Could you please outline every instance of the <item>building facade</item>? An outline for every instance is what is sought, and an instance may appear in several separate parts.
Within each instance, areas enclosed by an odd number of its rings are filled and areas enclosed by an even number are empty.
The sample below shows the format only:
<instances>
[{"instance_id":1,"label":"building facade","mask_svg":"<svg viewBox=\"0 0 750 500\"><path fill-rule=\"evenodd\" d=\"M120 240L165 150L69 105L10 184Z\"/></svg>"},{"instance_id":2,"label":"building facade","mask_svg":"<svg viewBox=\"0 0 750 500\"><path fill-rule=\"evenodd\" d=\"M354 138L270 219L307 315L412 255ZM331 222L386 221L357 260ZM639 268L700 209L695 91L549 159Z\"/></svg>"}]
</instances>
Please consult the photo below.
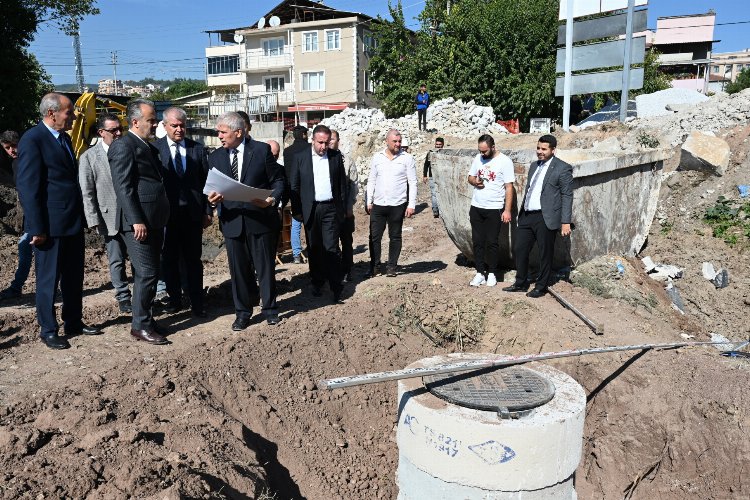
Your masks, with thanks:
<instances>
[{"instance_id":1,"label":"building facade","mask_svg":"<svg viewBox=\"0 0 750 500\"><path fill-rule=\"evenodd\" d=\"M744 50L724 53L716 53L712 55L711 71L710 69L712 82L715 80L721 84L721 88L717 90L722 90L727 83L735 82L740 72L746 69L750 69L750 47Z\"/></svg>"},{"instance_id":2,"label":"building facade","mask_svg":"<svg viewBox=\"0 0 750 500\"><path fill-rule=\"evenodd\" d=\"M215 115L224 110L243 109L261 121L283 120L288 129L296 123L304 122L311 126L325 117L349 107L370 107L376 103L373 96L374 86L368 74L369 59L375 44L370 28L373 19L366 15L333 9L318 2L306 0L285 0L271 10L253 26L213 31L208 34L217 37L218 44L206 48L207 85L214 90L211 111Z\"/></svg>"}]
</instances>

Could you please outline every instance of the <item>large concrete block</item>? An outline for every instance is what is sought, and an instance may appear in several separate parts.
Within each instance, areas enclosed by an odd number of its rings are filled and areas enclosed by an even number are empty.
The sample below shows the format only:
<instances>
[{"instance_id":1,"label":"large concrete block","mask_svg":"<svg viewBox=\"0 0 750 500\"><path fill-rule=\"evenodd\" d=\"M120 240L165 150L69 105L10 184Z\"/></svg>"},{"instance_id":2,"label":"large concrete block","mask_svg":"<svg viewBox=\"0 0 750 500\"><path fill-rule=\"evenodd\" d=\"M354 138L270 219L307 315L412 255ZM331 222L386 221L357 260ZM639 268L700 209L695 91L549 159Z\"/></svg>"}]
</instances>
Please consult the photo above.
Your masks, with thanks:
<instances>
[{"instance_id":1,"label":"large concrete block","mask_svg":"<svg viewBox=\"0 0 750 500\"><path fill-rule=\"evenodd\" d=\"M707 171L721 177L729 164L730 156L730 147L726 141L711 134L704 133L699 131L693 131L683 145L680 160L680 169L685 170L698 170Z\"/></svg>"}]
</instances>

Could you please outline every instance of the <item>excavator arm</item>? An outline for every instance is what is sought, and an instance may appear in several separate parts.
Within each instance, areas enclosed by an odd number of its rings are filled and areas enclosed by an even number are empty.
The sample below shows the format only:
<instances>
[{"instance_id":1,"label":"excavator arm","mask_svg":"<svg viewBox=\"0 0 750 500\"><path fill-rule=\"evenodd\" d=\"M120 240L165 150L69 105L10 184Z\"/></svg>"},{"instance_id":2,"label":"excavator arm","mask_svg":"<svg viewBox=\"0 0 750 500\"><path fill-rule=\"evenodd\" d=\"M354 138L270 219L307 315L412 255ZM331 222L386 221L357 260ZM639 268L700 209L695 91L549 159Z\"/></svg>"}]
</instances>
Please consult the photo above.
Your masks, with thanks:
<instances>
[{"instance_id":1,"label":"excavator arm","mask_svg":"<svg viewBox=\"0 0 750 500\"><path fill-rule=\"evenodd\" d=\"M98 113L111 112L115 114L119 117L123 129L127 129L127 121L125 117L126 106L112 100L100 97L90 92L82 94L77 100L74 107L75 117L72 128L69 132L76 157L77 158L90 147L92 140L96 135L96 124Z\"/></svg>"}]
</instances>

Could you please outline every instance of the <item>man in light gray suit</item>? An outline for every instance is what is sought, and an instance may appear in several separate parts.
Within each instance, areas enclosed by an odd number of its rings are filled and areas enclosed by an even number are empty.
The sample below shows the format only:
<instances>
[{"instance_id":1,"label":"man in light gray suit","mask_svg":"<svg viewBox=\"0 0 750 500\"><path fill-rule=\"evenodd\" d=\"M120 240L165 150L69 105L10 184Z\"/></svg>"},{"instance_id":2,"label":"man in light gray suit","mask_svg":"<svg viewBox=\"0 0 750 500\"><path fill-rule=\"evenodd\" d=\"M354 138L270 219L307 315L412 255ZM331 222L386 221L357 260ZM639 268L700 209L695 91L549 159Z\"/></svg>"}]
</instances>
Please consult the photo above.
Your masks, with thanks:
<instances>
[{"instance_id":1,"label":"man in light gray suit","mask_svg":"<svg viewBox=\"0 0 750 500\"><path fill-rule=\"evenodd\" d=\"M154 344L167 344L166 333L153 319L151 308L155 294L159 271L160 257L164 236L164 228L169 218L170 208L162 177L162 168L157 149L147 141L153 139L158 122L153 102L142 99L134 99L128 104L127 113L129 132L112 144L107 152L118 205L116 218L118 230L123 236L133 268L134 281L132 305L133 313L131 335L138 340Z\"/></svg>"},{"instance_id":2,"label":"man in light gray suit","mask_svg":"<svg viewBox=\"0 0 750 500\"><path fill-rule=\"evenodd\" d=\"M111 280L115 290L115 297L119 304L120 311L124 313L132 313L131 294L128 285L126 273L126 265L127 249L122 235L118 231L116 222L117 200L113 185L107 153L111 144L122 136L123 130L118 117L110 112L99 116L97 123L97 132L100 138L97 144L83 153L79 160L79 180L83 196L84 213L88 227L94 229L104 236Z\"/></svg>"},{"instance_id":3,"label":"man in light gray suit","mask_svg":"<svg viewBox=\"0 0 750 500\"><path fill-rule=\"evenodd\" d=\"M553 135L544 135L538 141L536 151L538 160L530 165L528 179L523 200L520 207L515 241L516 279L511 286L503 288L504 291L515 292L527 291L528 285L528 268L529 254L535 241L538 247L540 258L540 271L533 290L528 292L527 297L538 298L545 294L550 281L555 239L558 232L563 237L570 235L572 218L573 188L572 166L555 156L557 141Z\"/></svg>"}]
</instances>

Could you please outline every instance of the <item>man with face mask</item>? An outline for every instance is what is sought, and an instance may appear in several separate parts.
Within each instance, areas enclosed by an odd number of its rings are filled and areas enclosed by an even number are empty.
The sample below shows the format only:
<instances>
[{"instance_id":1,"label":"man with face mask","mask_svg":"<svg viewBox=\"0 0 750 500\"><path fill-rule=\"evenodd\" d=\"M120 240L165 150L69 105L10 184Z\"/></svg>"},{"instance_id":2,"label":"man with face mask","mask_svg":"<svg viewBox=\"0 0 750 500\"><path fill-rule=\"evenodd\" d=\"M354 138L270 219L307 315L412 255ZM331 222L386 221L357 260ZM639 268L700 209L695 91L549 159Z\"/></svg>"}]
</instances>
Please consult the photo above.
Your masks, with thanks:
<instances>
[{"instance_id":1,"label":"man with face mask","mask_svg":"<svg viewBox=\"0 0 750 500\"><path fill-rule=\"evenodd\" d=\"M84 225L82 197L78 181L77 165L71 140L65 132L72 127L74 116L73 102L62 94L50 93L43 97L40 104L41 122L24 134L19 143L17 186L25 217L25 228L31 238L36 261L36 309L41 339L50 349L65 349L70 347L67 338L59 336L54 304L58 283L62 294L62 316L66 337L81 334L93 335L101 333L100 329L87 326L82 322L82 297L84 266Z\"/></svg>"},{"instance_id":2,"label":"man with face mask","mask_svg":"<svg viewBox=\"0 0 750 500\"><path fill-rule=\"evenodd\" d=\"M499 255L499 236L501 223L510 223L513 194L514 170L512 160L497 150L492 136L485 134L478 139L478 153L472 163L467 181L474 187L469 215L472 231L472 238L475 266L477 273L469 285L474 286L486 285L493 288L497 283L496 275Z\"/></svg>"},{"instance_id":3,"label":"man with face mask","mask_svg":"<svg viewBox=\"0 0 750 500\"><path fill-rule=\"evenodd\" d=\"M165 226L170 216L170 206L163 183L162 168L157 150L149 141L154 139L158 122L153 102L142 99L134 99L128 104L126 114L129 126L129 132L110 146L108 156L113 184L117 197L118 206L116 218L118 230L123 236L134 271L131 336L140 341L158 345L167 344L166 332L154 321L151 310L156 291Z\"/></svg>"}]
</instances>

